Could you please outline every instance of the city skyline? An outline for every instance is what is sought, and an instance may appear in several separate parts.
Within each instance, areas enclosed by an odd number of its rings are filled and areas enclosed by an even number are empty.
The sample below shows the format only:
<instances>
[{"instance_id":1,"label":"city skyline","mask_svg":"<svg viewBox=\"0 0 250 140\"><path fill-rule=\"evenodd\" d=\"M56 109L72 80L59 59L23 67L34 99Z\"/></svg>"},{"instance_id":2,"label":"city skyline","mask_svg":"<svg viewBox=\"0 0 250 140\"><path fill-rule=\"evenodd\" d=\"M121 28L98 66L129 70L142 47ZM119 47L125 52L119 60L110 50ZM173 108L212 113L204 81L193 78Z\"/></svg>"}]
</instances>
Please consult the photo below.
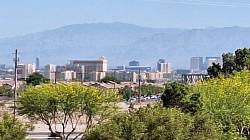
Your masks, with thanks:
<instances>
[{"instance_id":1,"label":"city skyline","mask_svg":"<svg viewBox=\"0 0 250 140\"><path fill-rule=\"evenodd\" d=\"M123 70L119 68L121 67L128 68L128 70L131 66L131 68L135 67L150 67L150 71L152 71L161 69L163 69L159 67L159 64L164 64L164 66L165 67L167 67L166 64L170 64L171 68L171 70L165 70L169 68L166 68L164 68L164 72L165 71L180 70L191 70L195 69L206 70L208 66L211 66L211 64L207 65L206 62L207 64L208 59L219 59L221 60L220 64L222 64L221 56L193 56L189 58L190 60L189 59L190 64L188 66L190 67L177 68L173 67L171 62L166 59L160 58L157 61L156 59L154 65L147 65L141 64L141 62L137 60L132 59L130 60L126 60L127 62L126 64L110 65L109 66L110 61L109 60L104 58L107 62L107 67L110 71L112 69ZM36 63L37 57L36 59L35 57L34 62L27 62L17 63L21 65L31 64L36 66L34 67L38 70L47 66L47 65L64 66L70 65L73 61L95 61L99 59L81 59L69 60L66 62L62 62L61 64L57 64L48 62L45 62L44 65L40 65L39 68L37 68ZM198 65L196 64L197 62L194 62L195 64L193 64L192 59L201 58L203 62L198 62L200 64L202 63L202 66L205 66L205 69L204 67L202 68ZM0 63L0 66L4 66L6 68L10 68L13 67L7 64L1 63ZM104 57L103 55L102 57ZM39 59L40 61L40 58ZM196 66L193 66L194 65ZM194 67L196 68L193 68Z\"/></svg>"}]
</instances>

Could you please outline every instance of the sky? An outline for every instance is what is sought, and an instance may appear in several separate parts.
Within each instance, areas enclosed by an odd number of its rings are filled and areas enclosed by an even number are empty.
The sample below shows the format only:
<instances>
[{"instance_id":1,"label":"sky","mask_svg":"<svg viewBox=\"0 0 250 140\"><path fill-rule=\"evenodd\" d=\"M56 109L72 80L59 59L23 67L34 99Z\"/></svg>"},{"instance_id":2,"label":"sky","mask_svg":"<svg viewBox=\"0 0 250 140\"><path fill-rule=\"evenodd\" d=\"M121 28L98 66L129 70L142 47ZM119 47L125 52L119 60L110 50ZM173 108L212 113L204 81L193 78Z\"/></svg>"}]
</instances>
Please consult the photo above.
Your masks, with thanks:
<instances>
[{"instance_id":1,"label":"sky","mask_svg":"<svg viewBox=\"0 0 250 140\"><path fill-rule=\"evenodd\" d=\"M189 29L196 28L219 27L239 26L250 27L250 0L170 0L0 0L0 38L4 38L27 34L61 27L62 26L73 24L94 23L100 23L121 22L130 23L147 27L164 28L185 28Z\"/></svg>"}]
</instances>

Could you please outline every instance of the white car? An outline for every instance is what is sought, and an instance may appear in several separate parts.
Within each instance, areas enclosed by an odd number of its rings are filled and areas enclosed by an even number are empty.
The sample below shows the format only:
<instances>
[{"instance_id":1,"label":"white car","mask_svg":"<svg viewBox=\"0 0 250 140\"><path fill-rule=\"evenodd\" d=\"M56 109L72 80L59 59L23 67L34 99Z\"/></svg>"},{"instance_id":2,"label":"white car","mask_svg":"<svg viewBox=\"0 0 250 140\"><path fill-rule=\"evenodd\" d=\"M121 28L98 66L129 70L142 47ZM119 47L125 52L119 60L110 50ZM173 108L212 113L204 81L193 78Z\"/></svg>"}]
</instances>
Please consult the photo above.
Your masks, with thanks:
<instances>
[{"instance_id":1,"label":"white car","mask_svg":"<svg viewBox=\"0 0 250 140\"><path fill-rule=\"evenodd\" d=\"M136 98L130 98L129 97L128 102L135 102L136 100Z\"/></svg>"},{"instance_id":2,"label":"white car","mask_svg":"<svg viewBox=\"0 0 250 140\"><path fill-rule=\"evenodd\" d=\"M157 99L159 98L155 95L151 95L151 99Z\"/></svg>"},{"instance_id":3,"label":"white car","mask_svg":"<svg viewBox=\"0 0 250 140\"><path fill-rule=\"evenodd\" d=\"M148 96L144 97L145 101L146 100L152 99Z\"/></svg>"}]
</instances>

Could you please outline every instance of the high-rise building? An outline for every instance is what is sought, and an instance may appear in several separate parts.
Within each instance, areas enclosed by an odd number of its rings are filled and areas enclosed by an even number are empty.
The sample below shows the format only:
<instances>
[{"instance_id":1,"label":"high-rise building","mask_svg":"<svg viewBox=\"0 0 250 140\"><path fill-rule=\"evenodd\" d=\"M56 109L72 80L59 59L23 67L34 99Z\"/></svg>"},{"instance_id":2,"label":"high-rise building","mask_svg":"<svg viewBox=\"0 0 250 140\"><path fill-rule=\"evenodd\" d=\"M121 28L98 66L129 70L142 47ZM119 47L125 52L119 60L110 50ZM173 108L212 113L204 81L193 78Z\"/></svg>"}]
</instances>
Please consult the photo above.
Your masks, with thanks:
<instances>
[{"instance_id":1,"label":"high-rise building","mask_svg":"<svg viewBox=\"0 0 250 140\"><path fill-rule=\"evenodd\" d=\"M170 63L163 59L159 59L159 61L157 63L157 68L158 72L169 73L171 73L172 69L171 67L171 63Z\"/></svg>"},{"instance_id":2,"label":"high-rise building","mask_svg":"<svg viewBox=\"0 0 250 140\"><path fill-rule=\"evenodd\" d=\"M49 64L45 66L44 69L44 77L51 80L55 80L56 68L57 67L53 64Z\"/></svg>"},{"instance_id":3,"label":"high-rise building","mask_svg":"<svg viewBox=\"0 0 250 140\"><path fill-rule=\"evenodd\" d=\"M204 64L203 57L192 57L190 61L190 69L191 71L196 70L204 70Z\"/></svg>"},{"instance_id":4,"label":"high-rise building","mask_svg":"<svg viewBox=\"0 0 250 140\"><path fill-rule=\"evenodd\" d=\"M36 69L39 69L40 67L40 61L38 57L36 57Z\"/></svg>"},{"instance_id":5,"label":"high-rise building","mask_svg":"<svg viewBox=\"0 0 250 140\"><path fill-rule=\"evenodd\" d=\"M213 65L211 64L214 63L222 65L222 59L219 57L206 57L204 62L203 57L192 57L190 60L190 72L193 73L206 73L207 68Z\"/></svg>"},{"instance_id":6,"label":"high-rise building","mask_svg":"<svg viewBox=\"0 0 250 140\"><path fill-rule=\"evenodd\" d=\"M84 73L83 71L84 76L84 80L87 81L95 81L93 82L99 81L104 77L106 76L106 72L108 71L108 64L107 60L103 57L99 57L99 59L97 60L72 60L70 64L71 65L85 66L84 67Z\"/></svg>"},{"instance_id":7,"label":"high-rise building","mask_svg":"<svg viewBox=\"0 0 250 140\"><path fill-rule=\"evenodd\" d=\"M138 72L139 70L142 71L150 72L151 71L151 67L147 66L127 66L126 68L125 66L125 71L133 71Z\"/></svg>"},{"instance_id":8,"label":"high-rise building","mask_svg":"<svg viewBox=\"0 0 250 140\"><path fill-rule=\"evenodd\" d=\"M129 62L129 66L140 66L140 63L137 61L134 60Z\"/></svg>"},{"instance_id":9,"label":"high-rise building","mask_svg":"<svg viewBox=\"0 0 250 140\"><path fill-rule=\"evenodd\" d=\"M26 65L22 64L18 64L17 67L17 77L18 79L22 79L26 80L28 77L30 75L34 73L36 68L35 65L36 64L24 64Z\"/></svg>"},{"instance_id":10,"label":"high-rise building","mask_svg":"<svg viewBox=\"0 0 250 140\"><path fill-rule=\"evenodd\" d=\"M27 76L31 75L32 74L36 71L36 67L35 64L26 64L26 71L27 69L26 73L27 71Z\"/></svg>"},{"instance_id":11,"label":"high-rise building","mask_svg":"<svg viewBox=\"0 0 250 140\"><path fill-rule=\"evenodd\" d=\"M63 76L61 80L71 81L76 78L76 72L75 71L67 70L66 72L65 70L62 74Z\"/></svg>"}]
</instances>

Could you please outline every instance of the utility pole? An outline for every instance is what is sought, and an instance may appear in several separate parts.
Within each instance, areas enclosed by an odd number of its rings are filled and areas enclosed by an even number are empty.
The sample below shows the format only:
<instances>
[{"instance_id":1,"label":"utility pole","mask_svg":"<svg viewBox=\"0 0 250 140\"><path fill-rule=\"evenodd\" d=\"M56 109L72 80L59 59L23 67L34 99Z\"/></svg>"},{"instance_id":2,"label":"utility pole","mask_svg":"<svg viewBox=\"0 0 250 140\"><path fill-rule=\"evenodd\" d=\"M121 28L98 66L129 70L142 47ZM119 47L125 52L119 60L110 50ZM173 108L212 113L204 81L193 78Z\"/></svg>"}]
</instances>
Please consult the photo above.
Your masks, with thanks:
<instances>
[{"instance_id":1,"label":"utility pole","mask_svg":"<svg viewBox=\"0 0 250 140\"><path fill-rule=\"evenodd\" d=\"M14 117L13 118L13 123L15 121L16 117L16 100L17 96L16 98L17 94L17 67L19 60L18 56L18 52L16 48L14 55L16 55L14 57L14 61L15 67L14 65L15 73L14 78L15 82L14 87L14 93L13 97L14 101L14 108L13 113Z\"/></svg>"},{"instance_id":2,"label":"utility pole","mask_svg":"<svg viewBox=\"0 0 250 140\"><path fill-rule=\"evenodd\" d=\"M141 80L141 73L139 68L139 88L138 101L140 104L141 100L141 82L140 84Z\"/></svg>"},{"instance_id":3,"label":"utility pole","mask_svg":"<svg viewBox=\"0 0 250 140\"><path fill-rule=\"evenodd\" d=\"M130 77L130 75L129 75L129 92L130 92L129 98L131 98L132 97L132 93L131 93L132 92L131 81L133 81L131 80L132 78ZM129 73L130 74L130 73Z\"/></svg>"},{"instance_id":4,"label":"utility pole","mask_svg":"<svg viewBox=\"0 0 250 140\"><path fill-rule=\"evenodd\" d=\"M81 86L83 83L83 72L81 72Z\"/></svg>"},{"instance_id":5,"label":"utility pole","mask_svg":"<svg viewBox=\"0 0 250 140\"><path fill-rule=\"evenodd\" d=\"M58 83L57 82L57 71L55 71L55 77L54 84Z\"/></svg>"},{"instance_id":6,"label":"utility pole","mask_svg":"<svg viewBox=\"0 0 250 140\"><path fill-rule=\"evenodd\" d=\"M116 74L116 70L119 70L117 69L110 69L113 70L113 76L114 82L113 80L114 84L114 90L116 87L115 88L116 81L115 83Z\"/></svg>"},{"instance_id":7,"label":"utility pole","mask_svg":"<svg viewBox=\"0 0 250 140\"><path fill-rule=\"evenodd\" d=\"M80 82L82 85L85 77L85 75L86 73L82 71L77 74L80 74Z\"/></svg>"}]
</instances>

